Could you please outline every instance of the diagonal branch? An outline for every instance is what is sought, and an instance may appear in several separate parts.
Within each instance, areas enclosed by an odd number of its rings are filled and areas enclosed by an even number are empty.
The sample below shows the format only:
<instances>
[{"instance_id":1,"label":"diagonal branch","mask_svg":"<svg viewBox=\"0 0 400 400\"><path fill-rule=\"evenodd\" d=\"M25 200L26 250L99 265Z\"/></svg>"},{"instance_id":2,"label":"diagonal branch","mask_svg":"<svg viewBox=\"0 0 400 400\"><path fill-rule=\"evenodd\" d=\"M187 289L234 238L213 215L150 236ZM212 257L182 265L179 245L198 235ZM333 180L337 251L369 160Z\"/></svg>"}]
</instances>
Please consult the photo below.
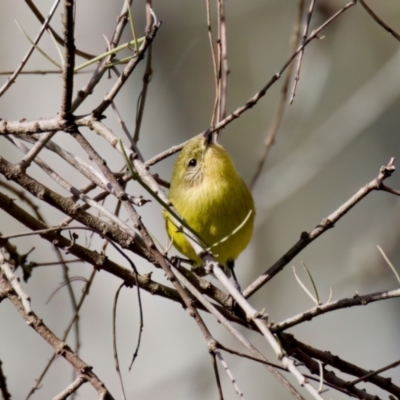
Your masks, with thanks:
<instances>
[{"instance_id":1,"label":"diagonal branch","mask_svg":"<svg viewBox=\"0 0 400 400\"><path fill-rule=\"evenodd\" d=\"M45 20L45 19L39 10L36 6L32 1L33 0L25 0L25 2L39 21L43 24ZM62 39L54 29L48 24L48 30L50 30L52 35L59 44L63 44L63 40ZM86 59L91 59L95 57L95 55L90 54L86 52L76 49L76 54Z\"/></svg>"},{"instance_id":2,"label":"diagonal branch","mask_svg":"<svg viewBox=\"0 0 400 400\"><path fill-rule=\"evenodd\" d=\"M99 82L107 69L106 64L111 60L112 56L106 58L101 62L93 73L87 84L80 90L78 91L77 95L73 101L71 111L75 111L81 104L93 91L95 87ZM108 50L114 49L118 44L120 40L121 36L126 25L128 20L128 8L132 0L127 1L123 1L123 4L121 12L117 20L118 22L108 48Z\"/></svg>"},{"instance_id":3,"label":"diagonal branch","mask_svg":"<svg viewBox=\"0 0 400 400\"><path fill-rule=\"evenodd\" d=\"M129 234L110 224L100 220L78 208L74 200L66 198L53 191L21 171L3 158L0 158L0 172L8 179L12 180L28 191L29 193L76 220L102 234L106 235L118 243L124 248L128 248L135 253L142 256L147 259L153 260L153 258L147 250L139 234L130 232Z\"/></svg>"},{"instance_id":4,"label":"diagonal branch","mask_svg":"<svg viewBox=\"0 0 400 400\"><path fill-rule=\"evenodd\" d=\"M364 306L370 303L400 297L400 289L394 289L396 290L378 292L361 296L357 294L350 298L341 299L337 301L327 303L313 308L282 322L271 324L270 328L272 332L277 333L281 332L306 321L309 321L318 316L326 313L345 308L357 306Z\"/></svg>"},{"instance_id":5,"label":"diagonal branch","mask_svg":"<svg viewBox=\"0 0 400 400\"><path fill-rule=\"evenodd\" d=\"M285 109L290 80L293 72L294 65L292 62L288 68L283 86L281 92L281 96L279 104L267 134L264 140L264 146L262 155L255 172L252 178L249 186L252 191L261 173L270 150L275 141L275 139L282 121ZM291 53L295 51L299 42L300 34L301 21L304 5L304 0L299 0L299 4L291 40Z\"/></svg>"},{"instance_id":6,"label":"diagonal branch","mask_svg":"<svg viewBox=\"0 0 400 400\"><path fill-rule=\"evenodd\" d=\"M322 351L314 348L297 340L291 335L286 333L279 336L289 353L294 355L300 361L305 362L310 371L316 373L317 369L316 360L332 367L346 374L363 378L359 380L349 381L345 381L337 377L333 372L325 371L324 378L329 382L336 385L350 393L359 395L363 399L370 399L374 400L377 398L355 387L355 384L364 381L373 384L389 393L394 394L398 399L400 396L400 387L393 384L390 378L386 378L359 367L334 355L329 351ZM393 366L391 365L381 369L384 370Z\"/></svg>"},{"instance_id":7,"label":"diagonal branch","mask_svg":"<svg viewBox=\"0 0 400 400\"><path fill-rule=\"evenodd\" d=\"M370 7L366 4L364 0L359 0L359 1L362 6L372 18L395 38L399 41L400 41L400 35L390 27L375 14Z\"/></svg>"},{"instance_id":8,"label":"diagonal branch","mask_svg":"<svg viewBox=\"0 0 400 400\"><path fill-rule=\"evenodd\" d=\"M292 335L285 334L280 336L281 343L289 355L294 357L302 363L304 363L305 367L309 369L312 374L321 375L321 364L312 357L308 352L304 351L305 344L301 347L302 343L296 340ZM355 387L346 388L347 383L344 379L340 378L333 372L323 368L323 376L324 380L335 386L344 390L347 395L352 395L360 399L367 400L377 400L377 397L369 393L362 389ZM332 358L336 357L331 355Z\"/></svg>"},{"instance_id":9,"label":"diagonal branch","mask_svg":"<svg viewBox=\"0 0 400 400\"><path fill-rule=\"evenodd\" d=\"M366 196L373 191L382 189L381 185L384 180L390 177L395 170L394 159L393 157L386 166L381 167L379 174L376 178L362 188L346 202L330 215L326 218L309 233L304 231L297 243L286 253L270 268L260 276L244 290L243 294L247 299L279 272L297 255L312 242L329 229L334 227L335 223L338 221L358 203Z\"/></svg>"},{"instance_id":10,"label":"diagonal branch","mask_svg":"<svg viewBox=\"0 0 400 400\"><path fill-rule=\"evenodd\" d=\"M146 51L154 39L158 30L161 25L160 21L152 25L152 29L146 34L144 41L139 50L138 54L129 62L113 87L100 104L92 111L92 115L99 118L105 110L109 107L111 103L119 92L133 71L143 58Z\"/></svg>"},{"instance_id":11,"label":"diagonal branch","mask_svg":"<svg viewBox=\"0 0 400 400\"><path fill-rule=\"evenodd\" d=\"M41 38L44 32L47 28L59 4L60 0L56 0L51 9L48 16L44 22L37 36L34 41L34 43L29 50L20 64L9 79L7 81L0 89L0 97L8 90L15 81L17 77L20 73L29 59Z\"/></svg>"},{"instance_id":12,"label":"diagonal branch","mask_svg":"<svg viewBox=\"0 0 400 400\"><path fill-rule=\"evenodd\" d=\"M313 40L317 38L319 33L335 20L343 13L351 7L357 3L357 0L352 0L321 25L321 26L311 32L307 39L286 62L283 66L268 82L261 90L252 97L242 106L238 108L233 112L221 121L213 128L212 127L212 132L218 131L230 123L234 120L240 117L240 115L257 104L260 99L264 96L269 89L276 81L280 79L283 73L286 69L300 52Z\"/></svg>"},{"instance_id":13,"label":"diagonal branch","mask_svg":"<svg viewBox=\"0 0 400 400\"><path fill-rule=\"evenodd\" d=\"M106 256L70 240L60 234L61 228L56 228L50 229L42 222L32 216L22 208L17 205L11 198L0 192L0 209L5 211L16 220L33 231L31 234L38 234L45 239L51 244L67 251L79 259L91 265L97 270L103 270L123 280L128 287L136 285L150 293L172 300L176 302L181 302L179 296L176 291L166 286L152 280L149 275L138 275L137 280L133 272L112 261Z\"/></svg>"},{"instance_id":14,"label":"diagonal branch","mask_svg":"<svg viewBox=\"0 0 400 400\"><path fill-rule=\"evenodd\" d=\"M300 72L303 58L304 54L304 47L301 51L297 62L296 73L292 90L291 97L289 103L293 104L294 99L298 82L300 78ZM302 43L304 44L307 39L308 30L310 25L311 19L315 4L315 0L311 0L307 17L306 23L304 29L303 38Z\"/></svg>"},{"instance_id":15,"label":"diagonal branch","mask_svg":"<svg viewBox=\"0 0 400 400\"><path fill-rule=\"evenodd\" d=\"M43 320L36 315L33 311L27 314L18 296L14 291L11 285L4 277L0 275L0 287L6 290L8 298L29 326L35 330L38 334L52 346L58 355L63 357L74 367L78 374L93 386L103 400L113 400L114 398L107 389L103 383L92 370L92 367L87 364L75 354L67 344L61 340L44 324Z\"/></svg>"},{"instance_id":16,"label":"diagonal branch","mask_svg":"<svg viewBox=\"0 0 400 400\"><path fill-rule=\"evenodd\" d=\"M283 66L267 83L261 90L252 97L242 106L238 108L225 118L213 127L211 127L211 132L215 132L223 128L234 120L238 118L246 111L255 106L258 102L266 93L273 84L280 79L283 73L289 66L302 49L303 49L313 40L317 38L319 33L343 13L357 3L357 0L353 0L348 3L309 35L307 39L289 58ZM180 151L186 143L185 142L170 149L152 158L148 163L151 165L156 163L167 157ZM203 135L208 131L204 131L199 134Z\"/></svg>"}]
</instances>

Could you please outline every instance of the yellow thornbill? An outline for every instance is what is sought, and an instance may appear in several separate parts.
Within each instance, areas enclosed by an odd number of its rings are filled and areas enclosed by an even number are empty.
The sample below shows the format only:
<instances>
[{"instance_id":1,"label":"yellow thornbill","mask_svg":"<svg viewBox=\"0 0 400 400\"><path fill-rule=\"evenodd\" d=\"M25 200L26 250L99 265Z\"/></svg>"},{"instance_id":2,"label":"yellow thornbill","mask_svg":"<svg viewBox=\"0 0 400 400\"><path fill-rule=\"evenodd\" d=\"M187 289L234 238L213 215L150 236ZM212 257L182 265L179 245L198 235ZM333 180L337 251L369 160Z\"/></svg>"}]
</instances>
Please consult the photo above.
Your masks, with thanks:
<instances>
[{"instance_id":1,"label":"yellow thornbill","mask_svg":"<svg viewBox=\"0 0 400 400\"><path fill-rule=\"evenodd\" d=\"M216 259L224 268L228 275L233 271L234 261L247 246L251 238L254 226L255 208L252 196L246 185L238 174L231 158L224 148L214 141L211 133L206 133L191 140L185 145L177 159L173 172L169 194L169 198L176 209L187 223L198 235L204 241L203 245ZM201 266L203 262L195 252L181 229L177 228L177 223L165 209L164 214L167 233L177 250L194 262L194 268Z\"/></svg>"}]
</instances>

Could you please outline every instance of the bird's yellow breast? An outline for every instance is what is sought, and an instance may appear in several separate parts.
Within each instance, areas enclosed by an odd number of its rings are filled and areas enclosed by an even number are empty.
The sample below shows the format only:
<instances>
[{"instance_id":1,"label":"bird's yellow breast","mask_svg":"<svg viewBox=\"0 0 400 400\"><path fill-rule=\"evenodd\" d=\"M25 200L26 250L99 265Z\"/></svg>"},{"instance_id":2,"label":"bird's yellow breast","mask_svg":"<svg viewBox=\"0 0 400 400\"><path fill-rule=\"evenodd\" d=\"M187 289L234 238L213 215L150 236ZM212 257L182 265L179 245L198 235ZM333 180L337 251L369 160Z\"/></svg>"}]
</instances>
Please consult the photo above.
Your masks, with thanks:
<instances>
[{"instance_id":1,"label":"bird's yellow breast","mask_svg":"<svg viewBox=\"0 0 400 400\"><path fill-rule=\"evenodd\" d=\"M238 256L247 246L251 238L254 224L255 210L253 199L247 187L237 173L232 161L224 149L219 144L211 144L207 147L203 145L204 139L195 138L185 146L177 160L172 178L169 197L174 206L190 227L196 231L220 264L225 265L228 260L235 260ZM166 230L174 245L180 252L192 260L198 265L202 265L202 260L197 256L184 233L178 230L167 211L163 211L166 222ZM193 168L190 164L190 160L196 160L196 164Z\"/></svg>"}]
</instances>

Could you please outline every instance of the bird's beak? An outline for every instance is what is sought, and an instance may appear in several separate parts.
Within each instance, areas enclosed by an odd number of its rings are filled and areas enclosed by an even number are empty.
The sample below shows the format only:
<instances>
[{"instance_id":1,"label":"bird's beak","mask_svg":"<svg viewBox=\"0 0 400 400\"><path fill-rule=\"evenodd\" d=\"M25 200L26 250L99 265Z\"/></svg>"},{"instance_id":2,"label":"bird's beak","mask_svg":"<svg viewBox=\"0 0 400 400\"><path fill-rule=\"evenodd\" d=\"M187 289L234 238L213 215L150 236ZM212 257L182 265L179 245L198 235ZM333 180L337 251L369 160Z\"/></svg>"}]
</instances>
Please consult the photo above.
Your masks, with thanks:
<instances>
[{"instance_id":1,"label":"bird's beak","mask_svg":"<svg viewBox=\"0 0 400 400\"><path fill-rule=\"evenodd\" d=\"M211 130L209 128L204 134L204 145L207 149L210 146L213 141L213 134Z\"/></svg>"}]
</instances>

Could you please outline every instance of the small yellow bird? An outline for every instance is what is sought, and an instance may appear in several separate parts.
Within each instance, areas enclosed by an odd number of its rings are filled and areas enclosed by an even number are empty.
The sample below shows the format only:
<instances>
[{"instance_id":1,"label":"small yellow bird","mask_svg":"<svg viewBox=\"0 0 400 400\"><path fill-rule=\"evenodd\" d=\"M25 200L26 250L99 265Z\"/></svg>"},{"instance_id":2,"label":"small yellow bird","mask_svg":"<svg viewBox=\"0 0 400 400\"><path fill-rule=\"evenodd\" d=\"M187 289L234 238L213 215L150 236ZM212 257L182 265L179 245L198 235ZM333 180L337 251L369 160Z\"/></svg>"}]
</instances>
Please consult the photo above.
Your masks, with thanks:
<instances>
[{"instance_id":1,"label":"small yellow bird","mask_svg":"<svg viewBox=\"0 0 400 400\"><path fill-rule=\"evenodd\" d=\"M231 158L224 148L213 140L213 135L208 132L204 135L198 136L189 141L182 150L174 167L169 194L169 198L173 205L186 222L198 235L202 239L204 247L212 254L228 275L233 274L234 261L247 246L251 238L254 226L255 210L254 202L251 194L245 183L238 174ZM193 268L202 266L203 262L195 252L182 230L177 228L177 223L168 212L163 210L167 233L177 250L194 262Z\"/></svg>"}]
</instances>

